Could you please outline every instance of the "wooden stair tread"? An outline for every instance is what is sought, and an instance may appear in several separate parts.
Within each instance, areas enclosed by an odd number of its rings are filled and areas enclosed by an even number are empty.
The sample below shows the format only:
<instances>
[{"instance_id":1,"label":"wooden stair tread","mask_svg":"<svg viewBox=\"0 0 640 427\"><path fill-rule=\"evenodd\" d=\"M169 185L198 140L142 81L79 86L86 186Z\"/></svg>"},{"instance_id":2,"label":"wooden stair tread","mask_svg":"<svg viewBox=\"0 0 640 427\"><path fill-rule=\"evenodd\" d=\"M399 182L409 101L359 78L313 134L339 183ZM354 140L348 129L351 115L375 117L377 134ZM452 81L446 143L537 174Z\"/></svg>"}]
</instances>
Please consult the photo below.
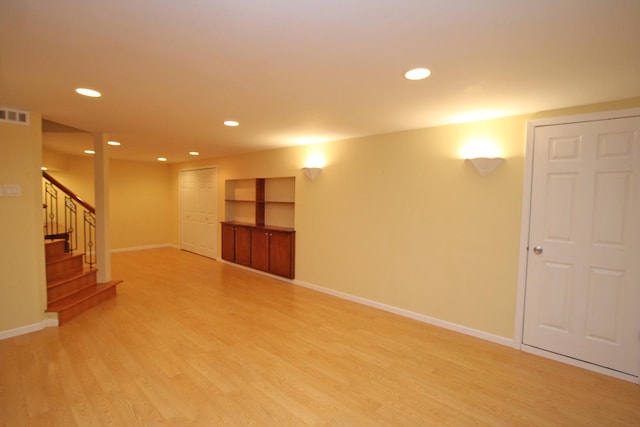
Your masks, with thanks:
<instances>
[{"instance_id":1,"label":"wooden stair tread","mask_svg":"<svg viewBox=\"0 0 640 427\"><path fill-rule=\"evenodd\" d=\"M47 288L49 289L57 287L65 284L88 275L94 274L98 271L96 268L84 269L81 273L72 275L59 279L47 282Z\"/></svg>"},{"instance_id":2,"label":"wooden stair tread","mask_svg":"<svg viewBox=\"0 0 640 427\"><path fill-rule=\"evenodd\" d=\"M65 305L64 301L68 301L73 303L75 301L80 301L90 297L98 293L98 285L94 280L93 283L87 284L81 287L74 289L69 290L63 294L56 297L48 296L48 307L54 307L60 303L64 306Z\"/></svg>"},{"instance_id":3,"label":"wooden stair tread","mask_svg":"<svg viewBox=\"0 0 640 427\"><path fill-rule=\"evenodd\" d=\"M50 303L46 311L51 312L58 312L63 311L90 299L94 296L109 290L122 282L122 280L112 280L108 282L99 283L82 289L78 291L64 296Z\"/></svg>"},{"instance_id":4,"label":"wooden stair tread","mask_svg":"<svg viewBox=\"0 0 640 427\"><path fill-rule=\"evenodd\" d=\"M80 253L76 254L64 253L63 254L54 256L47 257L46 262L47 266L60 263L76 258L82 258L84 255Z\"/></svg>"}]
</instances>

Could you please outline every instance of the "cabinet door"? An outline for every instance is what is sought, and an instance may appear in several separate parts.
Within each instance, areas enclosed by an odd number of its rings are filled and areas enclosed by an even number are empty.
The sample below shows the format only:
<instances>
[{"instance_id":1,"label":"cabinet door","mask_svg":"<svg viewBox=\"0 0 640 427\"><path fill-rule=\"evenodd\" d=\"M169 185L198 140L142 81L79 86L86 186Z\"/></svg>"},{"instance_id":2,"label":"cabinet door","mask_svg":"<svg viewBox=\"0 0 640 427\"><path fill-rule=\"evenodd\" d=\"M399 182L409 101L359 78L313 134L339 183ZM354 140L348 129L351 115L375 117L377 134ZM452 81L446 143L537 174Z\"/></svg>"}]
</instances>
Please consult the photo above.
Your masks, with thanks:
<instances>
[{"instance_id":1,"label":"cabinet door","mask_svg":"<svg viewBox=\"0 0 640 427\"><path fill-rule=\"evenodd\" d=\"M251 250L251 267L264 271L269 271L269 231L259 228L252 229Z\"/></svg>"},{"instance_id":2,"label":"cabinet door","mask_svg":"<svg viewBox=\"0 0 640 427\"><path fill-rule=\"evenodd\" d=\"M291 232L270 231L269 258L269 272L273 274L290 278L294 277L294 255L295 234Z\"/></svg>"},{"instance_id":3,"label":"cabinet door","mask_svg":"<svg viewBox=\"0 0 640 427\"><path fill-rule=\"evenodd\" d=\"M236 226L235 237L235 262L242 265L249 266L251 265L251 228L243 226Z\"/></svg>"},{"instance_id":4,"label":"cabinet door","mask_svg":"<svg viewBox=\"0 0 640 427\"><path fill-rule=\"evenodd\" d=\"M221 226L222 242L222 257L223 259L231 262L235 262L235 227L229 224L224 224L224 222Z\"/></svg>"}]
</instances>

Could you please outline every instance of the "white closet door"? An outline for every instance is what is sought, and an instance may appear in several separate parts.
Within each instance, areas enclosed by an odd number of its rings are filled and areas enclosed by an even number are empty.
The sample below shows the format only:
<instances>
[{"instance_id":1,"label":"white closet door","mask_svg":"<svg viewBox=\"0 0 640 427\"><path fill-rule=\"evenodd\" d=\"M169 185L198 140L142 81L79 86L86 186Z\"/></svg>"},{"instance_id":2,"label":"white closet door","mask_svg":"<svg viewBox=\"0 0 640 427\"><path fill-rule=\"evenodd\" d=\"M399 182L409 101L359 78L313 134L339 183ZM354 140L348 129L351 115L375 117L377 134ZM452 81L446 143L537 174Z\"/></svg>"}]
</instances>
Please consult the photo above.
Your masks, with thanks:
<instances>
[{"instance_id":1,"label":"white closet door","mask_svg":"<svg viewBox=\"0 0 640 427\"><path fill-rule=\"evenodd\" d=\"M217 258L217 168L205 168L207 169L187 170L180 172L181 235L181 248L188 251L213 258Z\"/></svg>"}]
</instances>

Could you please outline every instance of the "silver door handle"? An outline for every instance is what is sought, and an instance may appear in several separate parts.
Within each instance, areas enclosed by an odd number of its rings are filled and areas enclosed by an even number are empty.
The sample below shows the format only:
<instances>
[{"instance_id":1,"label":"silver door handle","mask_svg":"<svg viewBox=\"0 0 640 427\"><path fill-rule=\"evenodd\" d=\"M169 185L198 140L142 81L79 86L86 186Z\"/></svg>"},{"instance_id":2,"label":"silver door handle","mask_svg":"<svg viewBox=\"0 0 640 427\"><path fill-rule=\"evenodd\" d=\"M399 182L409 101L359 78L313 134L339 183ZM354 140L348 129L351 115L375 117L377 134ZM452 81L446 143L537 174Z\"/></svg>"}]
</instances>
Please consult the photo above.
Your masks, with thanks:
<instances>
[{"instance_id":1,"label":"silver door handle","mask_svg":"<svg viewBox=\"0 0 640 427\"><path fill-rule=\"evenodd\" d=\"M540 254L543 252L543 247L539 245L538 245L533 248L534 253L539 255Z\"/></svg>"}]
</instances>

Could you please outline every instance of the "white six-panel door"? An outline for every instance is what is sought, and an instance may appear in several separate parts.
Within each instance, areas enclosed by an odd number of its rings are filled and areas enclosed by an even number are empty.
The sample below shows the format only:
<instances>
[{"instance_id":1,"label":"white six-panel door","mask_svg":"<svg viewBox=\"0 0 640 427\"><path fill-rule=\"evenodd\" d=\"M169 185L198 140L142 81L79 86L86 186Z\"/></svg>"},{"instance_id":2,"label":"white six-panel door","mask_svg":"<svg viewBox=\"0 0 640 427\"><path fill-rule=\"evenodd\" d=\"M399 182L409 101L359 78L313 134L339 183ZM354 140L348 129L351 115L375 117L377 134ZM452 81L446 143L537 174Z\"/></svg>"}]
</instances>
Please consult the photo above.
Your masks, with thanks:
<instances>
[{"instance_id":1,"label":"white six-panel door","mask_svg":"<svg viewBox=\"0 0 640 427\"><path fill-rule=\"evenodd\" d=\"M640 117L633 117L580 123L535 127L528 258L527 267L523 344L638 377L640 362Z\"/></svg>"},{"instance_id":2,"label":"white six-panel door","mask_svg":"<svg viewBox=\"0 0 640 427\"><path fill-rule=\"evenodd\" d=\"M202 169L181 171L179 177L180 184L181 248L185 250L216 259L217 253L217 171L215 167Z\"/></svg>"}]
</instances>

